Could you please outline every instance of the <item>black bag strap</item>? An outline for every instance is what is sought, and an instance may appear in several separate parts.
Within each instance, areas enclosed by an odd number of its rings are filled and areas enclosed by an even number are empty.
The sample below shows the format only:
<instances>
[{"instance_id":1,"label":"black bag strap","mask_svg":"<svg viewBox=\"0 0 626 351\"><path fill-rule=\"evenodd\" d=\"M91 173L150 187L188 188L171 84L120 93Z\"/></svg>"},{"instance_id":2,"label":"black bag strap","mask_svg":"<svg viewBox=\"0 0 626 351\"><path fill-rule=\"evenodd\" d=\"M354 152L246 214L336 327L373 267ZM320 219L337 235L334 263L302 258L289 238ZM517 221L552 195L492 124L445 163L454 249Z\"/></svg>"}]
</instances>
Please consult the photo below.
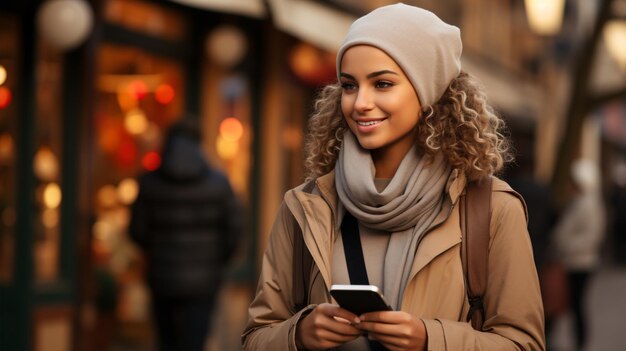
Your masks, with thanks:
<instances>
[{"instance_id":1,"label":"black bag strap","mask_svg":"<svg viewBox=\"0 0 626 351\"><path fill-rule=\"evenodd\" d=\"M461 254L466 278L468 299L470 306L466 320L471 321L472 327L476 330L481 331L485 319L484 298L487 286L488 270L488 251L490 232L492 177L487 177L480 180L470 182L467 187L465 197L461 199L461 213L462 247Z\"/></svg>"},{"instance_id":2,"label":"black bag strap","mask_svg":"<svg viewBox=\"0 0 626 351\"><path fill-rule=\"evenodd\" d=\"M310 275L314 263L310 252L306 247L303 236L302 230L296 219L294 217L292 223L293 224L292 231L294 235L293 254L292 281L294 285L292 291L293 294L294 312L299 311L308 305L309 301L309 295ZM311 193L315 185L314 181L309 181L303 188L303 192Z\"/></svg>"},{"instance_id":3,"label":"black bag strap","mask_svg":"<svg viewBox=\"0 0 626 351\"><path fill-rule=\"evenodd\" d=\"M357 220L352 214L346 211L341 224L341 233L349 276L351 285L368 285L369 281L367 273ZM383 351L387 350L380 342L368 339L371 351Z\"/></svg>"},{"instance_id":4,"label":"black bag strap","mask_svg":"<svg viewBox=\"0 0 626 351\"><path fill-rule=\"evenodd\" d=\"M341 224L341 233L349 276L351 284L356 285L368 285L369 283L364 258L360 237L358 226L358 222L354 216L347 211L346 212Z\"/></svg>"}]
</instances>

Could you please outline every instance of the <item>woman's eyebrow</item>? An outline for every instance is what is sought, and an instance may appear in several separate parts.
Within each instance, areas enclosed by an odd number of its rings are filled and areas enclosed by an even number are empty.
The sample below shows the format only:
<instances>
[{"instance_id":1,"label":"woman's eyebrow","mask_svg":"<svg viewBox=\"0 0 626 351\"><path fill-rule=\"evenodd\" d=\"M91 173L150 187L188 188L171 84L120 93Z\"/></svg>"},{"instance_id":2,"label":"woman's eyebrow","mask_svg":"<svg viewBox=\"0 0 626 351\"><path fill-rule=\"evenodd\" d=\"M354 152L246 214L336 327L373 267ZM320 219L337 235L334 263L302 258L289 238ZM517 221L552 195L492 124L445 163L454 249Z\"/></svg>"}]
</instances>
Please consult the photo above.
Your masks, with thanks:
<instances>
[{"instance_id":1,"label":"woman's eyebrow","mask_svg":"<svg viewBox=\"0 0 626 351\"><path fill-rule=\"evenodd\" d=\"M385 74L390 74L399 75L395 72L390 70L383 70L379 71L373 72L367 75L366 78L369 79Z\"/></svg>"},{"instance_id":2,"label":"woman's eyebrow","mask_svg":"<svg viewBox=\"0 0 626 351\"><path fill-rule=\"evenodd\" d=\"M344 77L351 80L355 80L355 79L352 75L342 72L340 73L340 77Z\"/></svg>"},{"instance_id":3,"label":"woman's eyebrow","mask_svg":"<svg viewBox=\"0 0 626 351\"><path fill-rule=\"evenodd\" d=\"M395 72L390 70L383 70L379 71L373 72L367 75L366 78L369 79L385 74L392 74L397 75L399 74ZM339 77L344 77L348 79L355 80L356 80L353 76L347 73L341 72Z\"/></svg>"}]
</instances>

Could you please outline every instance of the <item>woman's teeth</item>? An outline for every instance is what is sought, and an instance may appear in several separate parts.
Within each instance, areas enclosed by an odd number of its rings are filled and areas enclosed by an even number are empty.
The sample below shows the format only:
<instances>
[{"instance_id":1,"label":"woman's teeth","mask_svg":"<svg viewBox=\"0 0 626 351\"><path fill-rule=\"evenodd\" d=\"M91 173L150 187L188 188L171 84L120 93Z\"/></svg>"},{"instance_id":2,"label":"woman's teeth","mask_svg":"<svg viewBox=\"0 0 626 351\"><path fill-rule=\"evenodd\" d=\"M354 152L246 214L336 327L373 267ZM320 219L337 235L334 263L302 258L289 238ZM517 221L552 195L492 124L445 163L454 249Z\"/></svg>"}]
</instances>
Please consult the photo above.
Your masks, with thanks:
<instances>
[{"instance_id":1,"label":"woman's teeth","mask_svg":"<svg viewBox=\"0 0 626 351\"><path fill-rule=\"evenodd\" d=\"M357 124L361 126L369 126L377 124L381 122L382 122L382 120L378 120L376 121L357 121Z\"/></svg>"}]
</instances>

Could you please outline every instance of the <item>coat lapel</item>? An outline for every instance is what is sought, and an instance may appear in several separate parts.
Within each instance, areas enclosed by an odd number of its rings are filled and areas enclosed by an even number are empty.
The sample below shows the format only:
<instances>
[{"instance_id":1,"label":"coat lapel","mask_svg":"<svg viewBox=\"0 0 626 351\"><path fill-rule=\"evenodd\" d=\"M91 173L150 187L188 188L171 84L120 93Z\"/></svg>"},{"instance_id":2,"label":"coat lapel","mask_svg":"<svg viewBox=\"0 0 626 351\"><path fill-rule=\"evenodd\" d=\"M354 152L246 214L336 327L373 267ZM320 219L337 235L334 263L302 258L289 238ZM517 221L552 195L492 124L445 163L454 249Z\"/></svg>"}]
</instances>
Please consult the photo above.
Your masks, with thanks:
<instances>
[{"instance_id":1,"label":"coat lapel","mask_svg":"<svg viewBox=\"0 0 626 351\"><path fill-rule=\"evenodd\" d=\"M409 281L413 279L415 275L435 258L444 252L453 247L461 242L461 233L459 223L458 205L454 207L448 218L439 226L430 232L426 233L418 247L409 278Z\"/></svg>"},{"instance_id":2,"label":"coat lapel","mask_svg":"<svg viewBox=\"0 0 626 351\"><path fill-rule=\"evenodd\" d=\"M303 236L305 243L313 258L328 289L332 283L331 272L333 239L335 236L334 213L336 204L336 200L332 195L334 190L332 186L334 179L334 172L319 178L316 183L321 194L313 193L314 194L296 190L289 192L286 198L287 205L302 229Z\"/></svg>"},{"instance_id":3,"label":"coat lapel","mask_svg":"<svg viewBox=\"0 0 626 351\"><path fill-rule=\"evenodd\" d=\"M432 261L437 256L460 243L462 236L459 219L459 207L457 203L460 196L464 191L466 180L462 174L455 173L450 177L450 182L447 187L449 198L444 202L444 206L454 206L450 212L442 210L435 222L436 223L443 222L430 231L426 232L418 245L415 257L409 277L409 282L413 279L417 273Z\"/></svg>"}]
</instances>

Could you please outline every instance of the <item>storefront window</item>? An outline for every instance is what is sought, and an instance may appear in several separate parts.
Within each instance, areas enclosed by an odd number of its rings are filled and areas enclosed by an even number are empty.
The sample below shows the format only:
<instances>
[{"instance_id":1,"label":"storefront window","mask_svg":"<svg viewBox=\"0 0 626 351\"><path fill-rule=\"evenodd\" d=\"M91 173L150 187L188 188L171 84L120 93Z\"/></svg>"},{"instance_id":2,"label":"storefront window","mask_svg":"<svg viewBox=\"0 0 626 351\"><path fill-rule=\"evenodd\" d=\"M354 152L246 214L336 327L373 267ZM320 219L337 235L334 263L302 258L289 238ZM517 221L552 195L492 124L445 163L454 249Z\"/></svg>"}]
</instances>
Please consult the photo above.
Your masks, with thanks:
<instances>
[{"instance_id":1,"label":"storefront window","mask_svg":"<svg viewBox=\"0 0 626 351\"><path fill-rule=\"evenodd\" d=\"M18 47L20 35L18 27L18 21L12 16L0 13L0 284L9 283L12 279L15 251L14 244L15 240L16 204L16 143L16 126L18 115L16 100L19 77L17 77L19 66Z\"/></svg>"}]
</instances>

